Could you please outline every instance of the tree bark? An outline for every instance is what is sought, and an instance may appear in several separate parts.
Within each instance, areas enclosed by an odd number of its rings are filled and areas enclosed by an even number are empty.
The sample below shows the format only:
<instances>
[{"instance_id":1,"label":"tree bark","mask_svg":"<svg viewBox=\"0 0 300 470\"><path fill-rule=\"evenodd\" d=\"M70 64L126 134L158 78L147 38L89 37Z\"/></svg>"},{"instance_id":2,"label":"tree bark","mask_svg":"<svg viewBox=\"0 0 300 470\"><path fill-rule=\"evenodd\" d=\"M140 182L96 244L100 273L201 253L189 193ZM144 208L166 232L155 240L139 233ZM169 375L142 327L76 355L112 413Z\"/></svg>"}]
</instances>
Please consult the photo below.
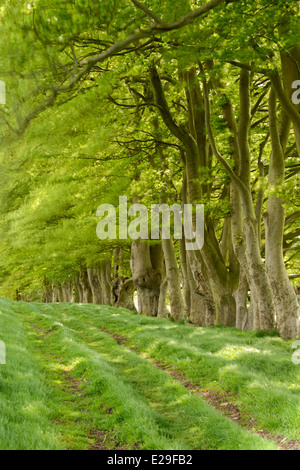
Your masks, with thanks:
<instances>
[{"instance_id":1,"label":"tree bark","mask_svg":"<svg viewBox=\"0 0 300 470\"><path fill-rule=\"evenodd\" d=\"M176 321L180 320L184 318L184 308L181 287L180 273L177 262L176 255L172 238L168 239L162 239L162 246L165 260L166 272L168 286L170 306L170 313L172 318Z\"/></svg>"},{"instance_id":2,"label":"tree bark","mask_svg":"<svg viewBox=\"0 0 300 470\"><path fill-rule=\"evenodd\" d=\"M293 82L300 79L299 71L300 71L300 46L296 46L289 51L285 51L281 53L281 60L282 72L283 86L286 96L290 103L298 113L299 116L300 110L300 104L294 104L291 99L292 94L294 90L293 90L292 86ZM293 120L293 124L296 142L297 147L298 151L298 155L300 155L300 123ZM287 113L289 111L285 108Z\"/></svg>"},{"instance_id":3,"label":"tree bark","mask_svg":"<svg viewBox=\"0 0 300 470\"><path fill-rule=\"evenodd\" d=\"M168 318L169 315L166 303L167 303L168 284L167 279L165 276L160 286L160 293L159 297L158 310L157 317L162 318Z\"/></svg>"},{"instance_id":4,"label":"tree bark","mask_svg":"<svg viewBox=\"0 0 300 470\"><path fill-rule=\"evenodd\" d=\"M235 189L239 195L243 221L242 238L238 243L244 243L244 251L243 258L239 259L242 269L247 275L251 290L251 295L256 297L254 304L256 306L259 319L260 328L266 331L270 331L274 329L275 325L275 306L268 277L260 253L260 236L258 228L258 223L252 197L250 182L250 176L251 158L249 142L249 137L251 118L251 94L250 96L251 84L250 75L248 71L242 70L240 76L240 116L238 128L231 110L227 109L228 113L227 121L228 127L234 131L234 139L232 143L234 147L234 154L236 158L238 157L237 167L234 171L223 158L217 149L210 122L210 110L208 90L206 81L204 81L204 90L206 114L206 126L208 131L210 143L213 153L226 170L230 176Z\"/></svg>"},{"instance_id":5,"label":"tree bark","mask_svg":"<svg viewBox=\"0 0 300 470\"><path fill-rule=\"evenodd\" d=\"M252 325L247 305L248 293L249 288L246 276L243 272L240 274L239 283L238 287L234 293L235 298L236 302L237 313L236 324L236 328L246 331L252 329Z\"/></svg>"},{"instance_id":6,"label":"tree bark","mask_svg":"<svg viewBox=\"0 0 300 470\"><path fill-rule=\"evenodd\" d=\"M112 285L113 305L116 307L120 307L125 308L132 311L136 311L134 303L134 299L135 287L132 279L122 277L118 277L113 281Z\"/></svg>"},{"instance_id":7,"label":"tree bark","mask_svg":"<svg viewBox=\"0 0 300 470\"><path fill-rule=\"evenodd\" d=\"M112 305L112 289L110 275L110 268L111 266L109 260L105 260L100 262L100 269L98 272L98 277L99 283L101 287L102 297L102 304L105 305Z\"/></svg>"},{"instance_id":8,"label":"tree bark","mask_svg":"<svg viewBox=\"0 0 300 470\"><path fill-rule=\"evenodd\" d=\"M92 303L95 304L102 304L102 294L101 285L99 281L99 273L97 269L89 268L87 270L88 278L92 294Z\"/></svg>"},{"instance_id":9,"label":"tree bark","mask_svg":"<svg viewBox=\"0 0 300 470\"><path fill-rule=\"evenodd\" d=\"M79 281L79 277L77 276L75 280L76 290L75 294L75 298L76 302L81 303L83 303L83 292L82 287Z\"/></svg>"},{"instance_id":10,"label":"tree bark","mask_svg":"<svg viewBox=\"0 0 300 470\"><path fill-rule=\"evenodd\" d=\"M283 249L283 240L285 220L285 211L281 197L276 192L284 180L285 167L283 150L277 125L276 98L275 91L271 89L269 103L269 116L272 147L272 151L269 168L269 183L271 191L275 191L275 194L269 197L267 211L264 216L265 228L265 256L268 275L276 306L277 322L280 334L285 339L291 339L296 337L297 333L297 324L300 312L297 296L293 287L288 277L284 262Z\"/></svg>"},{"instance_id":11,"label":"tree bark","mask_svg":"<svg viewBox=\"0 0 300 470\"><path fill-rule=\"evenodd\" d=\"M150 76L155 104L157 105L161 116L166 126L180 141L184 147L184 158L186 185L185 193L186 203L198 203L206 190L206 184L201 185L200 171L201 165L206 165L206 157L205 153L206 143L205 135L202 129L204 122L201 109L203 102L201 103L200 88L191 83L198 83L194 72L188 78L191 91L187 91L189 126L190 124L190 132L182 125L178 124L172 115L168 106L159 76L155 66L150 71ZM233 291L232 277L224 262L212 223L207 216L205 227L205 237L206 241L203 247L199 247L201 252L201 262L205 276L205 280L211 291L216 307L216 319L219 324L231 326L235 326L235 301L232 295ZM193 212L193 227L195 231L195 215ZM197 127L201 125L201 132Z\"/></svg>"},{"instance_id":12,"label":"tree bark","mask_svg":"<svg viewBox=\"0 0 300 470\"><path fill-rule=\"evenodd\" d=\"M138 299L138 312L148 316L157 316L160 296L160 288L162 283L163 261L163 254L161 245L156 245L150 246L147 242L143 242L139 239L132 243L131 252L131 267L134 285L137 291Z\"/></svg>"},{"instance_id":13,"label":"tree bark","mask_svg":"<svg viewBox=\"0 0 300 470\"><path fill-rule=\"evenodd\" d=\"M191 321L191 306L192 306L190 278L192 275L188 261L185 245L185 241L184 237L179 241L180 245L180 251L181 273L181 278L183 297L183 301L185 312L185 318Z\"/></svg>"},{"instance_id":14,"label":"tree bark","mask_svg":"<svg viewBox=\"0 0 300 470\"><path fill-rule=\"evenodd\" d=\"M91 303L92 301L92 294L89 283L88 278L87 271L84 267L80 269L79 278L79 284L81 288L82 303Z\"/></svg>"}]
</instances>

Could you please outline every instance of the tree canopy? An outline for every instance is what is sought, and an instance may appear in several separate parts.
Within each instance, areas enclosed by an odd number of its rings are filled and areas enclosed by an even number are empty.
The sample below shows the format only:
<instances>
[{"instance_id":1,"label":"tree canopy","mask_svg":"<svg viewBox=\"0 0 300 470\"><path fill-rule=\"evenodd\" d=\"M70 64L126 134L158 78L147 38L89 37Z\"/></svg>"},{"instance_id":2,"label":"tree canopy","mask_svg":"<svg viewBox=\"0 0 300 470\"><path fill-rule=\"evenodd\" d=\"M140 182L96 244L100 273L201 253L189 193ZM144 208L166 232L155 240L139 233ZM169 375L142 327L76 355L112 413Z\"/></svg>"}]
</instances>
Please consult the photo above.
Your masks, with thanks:
<instances>
[{"instance_id":1,"label":"tree canopy","mask_svg":"<svg viewBox=\"0 0 300 470\"><path fill-rule=\"evenodd\" d=\"M290 339L300 334L298 288L300 265L299 193L300 105L292 96L300 87L299 1L187 0L172 2L165 0L35 0L3 0L0 10L1 34L0 78L6 84L6 105L0 105L1 150L0 163L2 183L0 190L0 294L7 297L49 301L62 300L92 301L134 308L147 315L166 316L204 326L218 324L265 331L278 330L283 338ZM203 247L190 251L185 249L184 240L106 240L99 240L96 233L98 205L106 203L118 207L119 195L149 207L155 203L205 204L205 241Z\"/></svg>"}]
</instances>

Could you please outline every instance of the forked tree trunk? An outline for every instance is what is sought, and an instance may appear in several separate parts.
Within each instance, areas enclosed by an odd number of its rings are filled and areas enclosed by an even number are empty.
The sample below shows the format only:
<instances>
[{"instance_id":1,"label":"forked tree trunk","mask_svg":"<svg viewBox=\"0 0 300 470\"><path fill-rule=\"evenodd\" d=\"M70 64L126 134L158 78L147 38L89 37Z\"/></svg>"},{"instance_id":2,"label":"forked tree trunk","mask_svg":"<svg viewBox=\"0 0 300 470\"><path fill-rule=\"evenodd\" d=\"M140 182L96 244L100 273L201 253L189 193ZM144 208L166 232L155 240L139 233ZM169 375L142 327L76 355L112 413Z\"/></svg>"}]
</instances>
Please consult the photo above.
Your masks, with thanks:
<instances>
[{"instance_id":1,"label":"forked tree trunk","mask_svg":"<svg viewBox=\"0 0 300 470\"><path fill-rule=\"evenodd\" d=\"M265 256L268 275L276 306L277 322L280 334L285 339L291 339L296 337L297 333L297 325L299 314L299 306L297 296L293 287L288 277L284 262L283 249L283 240L285 220L285 211L282 200L279 195L274 194L269 197L267 211L264 217L266 232ZM283 148L277 125L276 96L273 88L270 93L269 106L269 112L270 130L272 146L272 153L269 168L269 184L272 191L276 190L284 180L285 166ZM282 127L281 135L285 134L285 129ZM286 135L288 135L289 127L289 122L288 122ZM286 120L283 118L281 124Z\"/></svg>"},{"instance_id":2,"label":"forked tree trunk","mask_svg":"<svg viewBox=\"0 0 300 470\"><path fill-rule=\"evenodd\" d=\"M183 198L184 202L194 204L201 200L206 191L206 184L201 184L201 167L207 169L206 138L204 127L203 99L195 71L194 69L184 77L190 84L186 87L189 123L189 130L183 126L178 125L171 112L166 99L160 78L156 68L152 67L150 71L150 79L152 87L154 101L166 126L181 142L184 148L185 179L186 183ZM206 242L200 248L203 267L206 282L209 287L215 301L216 311L216 319L219 324L231 326L235 326L235 301L233 297L233 287L230 280L230 273L225 266L213 226L206 216ZM192 213L192 225L195 230L195 214ZM193 272L194 278L196 273Z\"/></svg>"},{"instance_id":3,"label":"forked tree trunk","mask_svg":"<svg viewBox=\"0 0 300 470\"><path fill-rule=\"evenodd\" d=\"M285 339L291 339L297 337L297 325L299 314L300 314L298 300L293 286L290 281L285 267L283 255L283 235L285 216L285 211L280 198L275 196L268 199L268 210L264 217L266 232L266 264L271 287L274 297L276 308L278 326L281 337Z\"/></svg>"},{"instance_id":4,"label":"forked tree trunk","mask_svg":"<svg viewBox=\"0 0 300 470\"><path fill-rule=\"evenodd\" d=\"M240 258L237 254L242 269L247 275L251 290L251 297L255 296L255 306L259 315L260 330L269 331L273 330L275 325L275 307L269 282L265 267L262 260L260 252L260 236L258 228L258 223L252 197L251 186L251 175L250 171L251 165L251 154L249 142L249 136L251 125L251 77L249 72L243 69L240 74L240 113L238 127L231 106L224 110L227 114L226 118L228 126L233 133L232 146L234 156L236 164L236 168L234 172L221 155L217 149L212 130L210 120L210 110L208 89L205 81L204 88L206 115L206 124L209 136L211 146L216 157L221 163L232 178L232 183L240 197L242 224L242 235L240 240L235 241L235 243L244 243L243 254Z\"/></svg>"}]
</instances>

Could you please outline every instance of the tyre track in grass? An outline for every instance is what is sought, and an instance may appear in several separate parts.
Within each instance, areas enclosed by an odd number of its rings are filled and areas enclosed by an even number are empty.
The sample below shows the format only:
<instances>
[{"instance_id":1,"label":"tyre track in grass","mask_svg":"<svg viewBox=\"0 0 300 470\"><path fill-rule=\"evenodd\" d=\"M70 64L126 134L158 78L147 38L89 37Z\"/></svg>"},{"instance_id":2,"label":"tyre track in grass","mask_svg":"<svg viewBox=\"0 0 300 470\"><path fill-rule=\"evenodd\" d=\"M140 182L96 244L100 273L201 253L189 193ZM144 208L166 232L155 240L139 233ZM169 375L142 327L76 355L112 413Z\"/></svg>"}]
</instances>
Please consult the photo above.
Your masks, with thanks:
<instances>
[{"instance_id":1,"label":"tyre track in grass","mask_svg":"<svg viewBox=\"0 0 300 470\"><path fill-rule=\"evenodd\" d=\"M201 387L195 385L190 382L182 371L176 369L164 362L152 358L148 355L141 351L138 347L129 345L130 339L115 332L110 331L104 327L100 327L90 322L83 322L90 326L99 330L109 335L120 345L133 352L143 358L147 360L158 368L169 374L173 379L177 381L194 394L200 396L220 413L252 433L260 436L274 443L282 450L300 450L300 440L291 440L286 443L287 439L279 435L273 435L264 429L258 429L257 424L253 417L248 413L241 410L233 403L235 395L228 392L221 392L214 390L202 390Z\"/></svg>"},{"instance_id":2,"label":"tyre track in grass","mask_svg":"<svg viewBox=\"0 0 300 470\"><path fill-rule=\"evenodd\" d=\"M90 450L135 450L142 448L169 450L189 450L189 446L182 441L171 436L165 429L166 419L162 420L158 413L154 411L140 394L138 390L134 390L127 378L122 375L115 364L111 363L96 351L77 340L77 333L72 329L60 323L51 315L45 315L37 306L18 303L24 323L30 323L30 328L38 334L48 350L43 360L49 363L49 351L54 358L56 365L64 364L60 376L62 383L60 387L71 390L73 403L77 400L76 395L80 392L80 398L84 397L83 392L93 401L101 399L105 395L109 402L110 397L116 406L106 405L106 399L98 406L99 412L95 418L99 426L91 428L87 437L95 441L89 446ZM70 359L65 357L66 352L75 351L71 361L86 360L87 364L79 378L74 373L74 367L67 364ZM103 413L115 419L116 423L121 423L121 429L117 427L110 430L103 429ZM126 437L127 426L130 421L136 425L136 440L131 432L128 440L122 438L122 423L124 423ZM59 357L56 351L51 351L51 337L63 354ZM129 404L122 408L122 393L129 398ZM111 386L110 379L114 375L117 380L118 388ZM142 435L145 440L144 447L137 437ZM104 381L108 388L105 393L102 389ZM88 367L91 373L88 378L85 373ZM76 422L65 423L71 428ZM96 390L91 380L95 379ZM71 443L67 442L68 447L72 448ZM65 400L62 395L60 400ZM124 349L117 345L118 349ZM89 407L85 412L89 413ZM76 421L80 421L80 415ZM36 354L40 356L41 351ZM115 375L113 369L117 370ZM109 335L104 335L109 339Z\"/></svg>"},{"instance_id":3,"label":"tyre track in grass","mask_svg":"<svg viewBox=\"0 0 300 470\"><path fill-rule=\"evenodd\" d=\"M110 431L106 430L101 430L92 428L88 434L88 439L95 442L90 443L89 450L130 450L128 445L120 443L116 438L116 434L114 434ZM71 392L74 397L78 400L80 400L88 395L82 393L81 387L84 381L76 379L72 376L70 367L64 366L61 372L61 383L59 386L63 392L67 394ZM31 330L35 330L40 338L44 339L53 333L53 330L45 329L29 321ZM64 363L63 359L53 355L53 359L58 363L63 365ZM57 416L58 420L54 423L57 425L61 425L60 416ZM135 444L132 449L137 449L139 444ZM110 409L105 409L105 413L110 413ZM69 443L66 440L65 444L69 448ZM48 350L48 355L52 355L51 354ZM76 418L76 423L79 421ZM40 348L40 353L42 352Z\"/></svg>"},{"instance_id":4,"label":"tyre track in grass","mask_svg":"<svg viewBox=\"0 0 300 470\"><path fill-rule=\"evenodd\" d=\"M162 361L159 361L150 357L136 347L128 345L130 339L110 331L103 327L99 327L88 322L92 326L112 336L118 344L123 346L137 354L141 355L156 366L171 375L174 379L178 381L186 388L197 395L202 397L217 410L225 416L248 430L248 431L261 436L266 439L276 443L281 450L300 450L300 440L291 440L286 443L287 439L282 436L270 434L267 430L254 428L258 425L252 416L248 413L241 411L236 405L232 403L236 394L234 395L228 392L221 392L214 390L207 390L203 391L200 386L196 386L190 382L182 371L176 369Z\"/></svg>"},{"instance_id":5,"label":"tyre track in grass","mask_svg":"<svg viewBox=\"0 0 300 470\"><path fill-rule=\"evenodd\" d=\"M189 389L192 393L202 397L218 411L250 432L259 435L268 440L275 443L281 450L300 450L300 439L288 439L279 433L272 433L258 425L251 414L239 408L235 403L235 397L239 394L226 391L219 391L201 388L201 385L196 385L190 382L184 373L165 362L154 358L134 345L131 345L132 339L103 327L93 324L85 319L83 321L112 336L118 344L122 345L149 361L157 367L171 375L176 380L180 382L185 388ZM78 309L78 313L82 315L82 311ZM88 314L84 314L86 317Z\"/></svg>"},{"instance_id":6,"label":"tyre track in grass","mask_svg":"<svg viewBox=\"0 0 300 470\"><path fill-rule=\"evenodd\" d=\"M67 317L69 322L73 322L77 322L77 327L72 323L72 327L82 338L86 338L82 331L81 325L95 329L113 338L115 342L126 350L137 355L140 359L145 360L152 365L166 373L176 382L181 385L193 395L203 399L217 411L240 427L253 435L261 437L275 444L282 449L288 449L281 442L283 438L271 436L266 431L261 433L254 432L251 428L254 424L252 420L249 425L250 418L229 401L230 395L211 391L212 393L204 392L189 382L180 371L174 369L162 362L156 361L146 356L136 347L132 347L128 345L129 339L114 332L109 331L108 328L100 327L90 322L81 320L68 314ZM67 321L63 319L64 314L60 310L56 310L54 305L47 308L53 309L58 315L61 315L60 321Z\"/></svg>"}]
</instances>

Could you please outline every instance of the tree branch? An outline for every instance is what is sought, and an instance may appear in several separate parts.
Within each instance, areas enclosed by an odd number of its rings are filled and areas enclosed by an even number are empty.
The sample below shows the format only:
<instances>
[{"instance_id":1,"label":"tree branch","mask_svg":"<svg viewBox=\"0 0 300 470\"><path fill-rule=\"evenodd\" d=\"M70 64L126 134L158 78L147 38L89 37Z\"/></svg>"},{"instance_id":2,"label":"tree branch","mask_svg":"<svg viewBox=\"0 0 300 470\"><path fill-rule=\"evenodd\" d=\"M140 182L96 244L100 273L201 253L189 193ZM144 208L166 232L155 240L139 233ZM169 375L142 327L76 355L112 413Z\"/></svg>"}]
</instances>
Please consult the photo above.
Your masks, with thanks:
<instances>
[{"instance_id":1,"label":"tree branch","mask_svg":"<svg viewBox=\"0 0 300 470\"><path fill-rule=\"evenodd\" d=\"M161 24L163 23L161 19L154 13L152 11L142 4L137 0L131 0L134 5L145 13L146 13L148 17L153 19L154 20L156 24Z\"/></svg>"},{"instance_id":2,"label":"tree branch","mask_svg":"<svg viewBox=\"0 0 300 470\"><path fill-rule=\"evenodd\" d=\"M33 110L24 120L20 130L20 133L24 132L30 121L46 108L53 105L58 94L71 90L74 86L77 83L92 70L95 65L119 53L131 44L139 41L142 39L151 37L156 34L161 34L180 29L192 23L198 18L204 15L225 2L225 0L210 0L209 2L192 11L178 20L170 23L158 23L145 30L138 29L121 41L115 43L102 52L102 53L81 61L78 64L84 67L78 72L78 74L71 78L67 84L63 86L56 86L52 88L50 96ZM237 2L241 0L231 0Z\"/></svg>"},{"instance_id":3,"label":"tree branch","mask_svg":"<svg viewBox=\"0 0 300 470\"><path fill-rule=\"evenodd\" d=\"M240 179L229 165L226 160L222 157L217 148L213 134L211 124L211 116L210 111L209 96L207 83L205 77L203 80L203 93L205 108L205 117L207 134L208 136L210 145L213 153L217 159L222 165L229 175L234 183L240 188L244 186ZM204 76L204 71L202 66L200 66L200 71Z\"/></svg>"},{"instance_id":4,"label":"tree branch","mask_svg":"<svg viewBox=\"0 0 300 470\"><path fill-rule=\"evenodd\" d=\"M278 99L281 105L293 123L296 128L300 131L300 115L295 107L287 96L283 88L281 80L277 70L272 73L269 77L276 93Z\"/></svg>"}]
</instances>

